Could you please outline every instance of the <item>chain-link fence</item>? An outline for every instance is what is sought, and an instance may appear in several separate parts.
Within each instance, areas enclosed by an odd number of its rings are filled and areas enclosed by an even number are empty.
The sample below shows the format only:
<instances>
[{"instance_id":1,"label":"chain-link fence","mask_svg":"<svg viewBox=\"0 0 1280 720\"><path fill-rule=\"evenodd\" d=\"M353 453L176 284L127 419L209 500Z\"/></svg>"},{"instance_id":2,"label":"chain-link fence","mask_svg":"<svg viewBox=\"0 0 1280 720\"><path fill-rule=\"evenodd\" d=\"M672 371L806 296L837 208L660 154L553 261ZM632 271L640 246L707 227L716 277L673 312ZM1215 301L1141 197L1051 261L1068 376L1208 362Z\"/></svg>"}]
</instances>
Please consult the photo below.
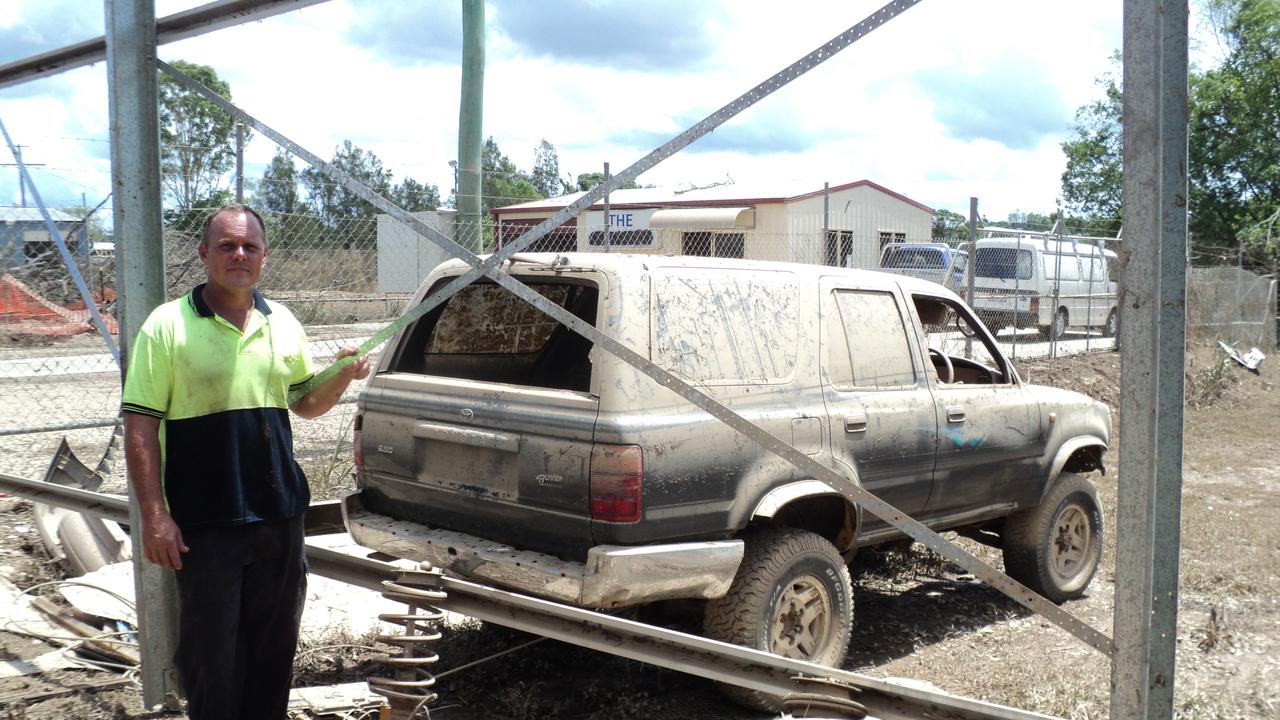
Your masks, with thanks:
<instances>
[{"instance_id":1,"label":"chain-link fence","mask_svg":"<svg viewBox=\"0 0 1280 720\"><path fill-rule=\"evenodd\" d=\"M1264 350L1276 347L1277 334L1280 330L1280 316L1277 312L1277 283L1275 277L1258 275L1238 267L1197 267L1190 270L1188 279L1187 316L1189 338L1204 340L1221 340L1233 345L1254 346Z\"/></svg>"},{"instance_id":2,"label":"chain-link fence","mask_svg":"<svg viewBox=\"0 0 1280 720\"><path fill-rule=\"evenodd\" d=\"M64 435L78 457L92 468L103 455L115 425L120 403L120 370L100 335L92 331L84 305L66 267L55 251L8 263L0 287L0 399L0 471L36 479L42 477ZM327 366L341 347L358 345L402 311L408 293L378 290L377 221L369 217L336 222L304 214L263 214L268 226L270 255L258 285L265 296L285 304L306 325L316 366ZM347 401L320 420L294 423L300 461L320 495L329 495L344 482L350 467L350 427L352 407ZM166 298L180 297L205 279L197 251L201 224L210 209L197 209L166 218L165 233ZM116 279L114 252L101 247L92 253L76 255L76 266L113 332ZM107 463L108 489L123 490L123 463ZM343 399L350 402L360 390L357 382Z\"/></svg>"},{"instance_id":3,"label":"chain-link fence","mask_svg":"<svg viewBox=\"0 0 1280 720\"><path fill-rule=\"evenodd\" d=\"M692 224L626 230L573 224L548 233L530 251L618 252L739 258L882 270L941 283L967 298L1007 354L1016 360L1113 349L1118 323L1115 243L1035 233L985 232L973 248L962 242L933 242L926 228L884 230L884 217L805 215L771 223L762 214L748 227L709 227ZM7 266L0 289L3 342L0 354L0 471L41 478L64 434L81 459L92 466L107 446L120 403L119 369L90 322L79 295L59 255L49 253ZM264 295L288 306L307 328L316 365L326 367L341 347L361 344L402 314L412 291L448 253L391 217L330 219L307 214L266 214L270 253L259 284ZM1276 282L1235 268L1193 268L1189 278L1189 325L1194 337L1269 347L1275 346ZM298 456L321 497L339 492L350 469L350 403L346 403L320 420L294 423ZM165 260L167 298L177 298L205 279L196 249L206 208L167 217ZM452 210L418 213L418 218L468 249L485 252L519 237L538 221L460 223ZM78 270L114 331L115 259L109 249L75 256ZM120 467L111 476L118 490L124 485ZM347 393L348 402L359 392L359 383Z\"/></svg>"}]
</instances>

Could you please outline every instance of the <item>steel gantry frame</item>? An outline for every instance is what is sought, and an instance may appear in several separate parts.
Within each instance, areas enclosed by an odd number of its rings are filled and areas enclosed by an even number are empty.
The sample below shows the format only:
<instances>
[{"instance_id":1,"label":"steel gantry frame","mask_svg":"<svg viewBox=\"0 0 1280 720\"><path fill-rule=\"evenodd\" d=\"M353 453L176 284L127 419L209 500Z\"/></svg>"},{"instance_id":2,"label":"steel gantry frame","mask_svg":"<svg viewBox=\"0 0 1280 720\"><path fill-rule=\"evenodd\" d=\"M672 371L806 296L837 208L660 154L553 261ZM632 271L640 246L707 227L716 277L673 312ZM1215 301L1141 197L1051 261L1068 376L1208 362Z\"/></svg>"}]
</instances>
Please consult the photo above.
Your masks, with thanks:
<instances>
[{"instance_id":1,"label":"steel gantry frame","mask_svg":"<svg viewBox=\"0 0 1280 720\"><path fill-rule=\"evenodd\" d=\"M1113 659L1112 717L1171 717L1176 596L1177 543L1155 546L1155 535L1176 537L1181 466L1181 382L1186 225L1186 1L1124 0L1126 85L1124 120L1126 176L1125 197L1129 218L1138 218L1121 262L1129 265L1131 321L1122 324L1122 341L1128 349L1150 348L1150 357L1123 363L1122 430L1122 456L1118 531L1116 614L1112 640L784 442L772 436L660 367L546 300L501 270L503 262L572 216L920 1L896 0L711 115L515 240L484 261L159 60L156 65L300 156L338 182L474 267L378 335L389 335L483 275L493 280L815 478L822 479L847 497ZM223 0L155 22L152 0L105 0L110 35L0 67L0 88L102 59L94 43L102 42L110 60L116 40L130 64L153 60L156 44L314 4L323 0ZM117 228L158 225L160 197L136 168L124 167L113 152ZM136 85L113 70L111 80L113 151L140 115L155 114L154 73ZM132 139L158 148L158 134L145 130ZM137 327L126 302L122 337ZM1153 398L1160 413L1124 412L1125 407L1150 408ZM155 290L151 279L136 288L144 296ZM126 196L141 196L130 217ZM157 694L144 692L144 698L153 705ZM1150 283L1134 277L1148 270ZM361 347L364 353L386 337ZM123 29L131 21L138 34Z\"/></svg>"}]
</instances>

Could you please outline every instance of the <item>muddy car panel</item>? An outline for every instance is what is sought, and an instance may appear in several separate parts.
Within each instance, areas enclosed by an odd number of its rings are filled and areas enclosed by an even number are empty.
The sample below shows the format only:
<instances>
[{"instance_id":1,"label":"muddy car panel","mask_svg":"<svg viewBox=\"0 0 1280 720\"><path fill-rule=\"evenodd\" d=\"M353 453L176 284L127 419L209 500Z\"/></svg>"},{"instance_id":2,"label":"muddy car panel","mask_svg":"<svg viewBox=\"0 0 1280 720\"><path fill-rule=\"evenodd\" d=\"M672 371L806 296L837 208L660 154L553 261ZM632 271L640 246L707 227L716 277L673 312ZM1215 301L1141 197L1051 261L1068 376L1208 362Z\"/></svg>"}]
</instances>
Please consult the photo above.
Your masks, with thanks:
<instances>
[{"instance_id":1,"label":"muddy car panel","mask_svg":"<svg viewBox=\"0 0 1280 720\"><path fill-rule=\"evenodd\" d=\"M769 520L806 524L844 551L901 535L630 366L492 285L466 289L391 340L361 401L364 468L358 475L362 513L410 523L415 542L395 541L390 550L414 545L463 574L480 571L530 593L545 593L520 564L523 552L573 565L579 604L592 605L582 587L612 587L610 577L626 577L630 562L637 584L623 593L603 591L611 603L643 602L661 597L708 597L726 576L723 547L753 523ZM592 253L524 256L504 270L764 429L938 530L998 518L1036 502L1055 473L1073 461L1059 460L1063 448L1106 447L1107 410L1082 395L1025 386L986 330L956 295L933 283L880 273L781 263ZM454 261L435 270L416 300L466 269ZM654 557L690 569L688 583L653 573ZM622 478L623 502L599 489ZM658 554L616 553L614 549L662 546ZM637 478L626 475L636 458L643 466ZM611 514L625 506L635 517Z\"/></svg>"}]
</instances>

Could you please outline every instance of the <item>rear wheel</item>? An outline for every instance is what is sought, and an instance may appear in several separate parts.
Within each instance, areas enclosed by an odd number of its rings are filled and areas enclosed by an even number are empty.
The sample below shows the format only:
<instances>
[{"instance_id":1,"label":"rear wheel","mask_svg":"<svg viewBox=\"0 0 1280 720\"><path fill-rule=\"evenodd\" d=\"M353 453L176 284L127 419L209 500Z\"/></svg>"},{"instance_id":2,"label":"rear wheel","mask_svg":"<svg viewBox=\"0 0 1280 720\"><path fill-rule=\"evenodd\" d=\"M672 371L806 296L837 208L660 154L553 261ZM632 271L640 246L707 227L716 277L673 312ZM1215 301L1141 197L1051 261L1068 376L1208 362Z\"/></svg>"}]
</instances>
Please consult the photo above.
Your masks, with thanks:
<instances>
[{"instance_id":1,"label":"rear wheel","mask_svg":"<svg viewBox=\"0 0 1280 720\"><path fill-rule=\"evenodd\" d=\"M1063 473L1039 505L1016 513L1006 520L1002 538L1005 569L1011 577L1056 603L1082 596L1098 568L1103 540L1102 519L1095 488L1087 479L1073 473Z\"/></svg>"},{"instance_id":2,"label":"rear wheel","mask_svg":"<svg viewBox=\"0 0 1280 720\"><path fill-rule=\"evenodd\" d=\"M728 594L707 604L703 629L706 637L833 667L843 660L852 630L853 597L849 570L833 544L812 532L782 527L753 530L746 537L745 556ZM782 709L782 698L741 687L721 685L722 690L732 701L753 709L776 712Z\"/></svg>"}]
</instances>

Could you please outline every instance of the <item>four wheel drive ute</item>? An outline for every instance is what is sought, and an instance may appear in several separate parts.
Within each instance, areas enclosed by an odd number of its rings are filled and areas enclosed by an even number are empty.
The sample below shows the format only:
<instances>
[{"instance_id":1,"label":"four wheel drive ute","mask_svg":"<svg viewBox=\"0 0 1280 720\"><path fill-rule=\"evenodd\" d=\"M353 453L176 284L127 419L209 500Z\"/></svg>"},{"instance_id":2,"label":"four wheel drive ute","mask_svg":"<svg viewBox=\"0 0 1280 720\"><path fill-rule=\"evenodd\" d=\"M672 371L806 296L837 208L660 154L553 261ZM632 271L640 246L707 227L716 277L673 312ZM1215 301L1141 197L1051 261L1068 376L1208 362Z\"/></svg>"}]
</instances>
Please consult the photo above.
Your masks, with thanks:
<instances>
[{"instance_id":1,"label":"four wheel drive ute","mask_svg":"<svg viewBox=\"0 0 1280 720\"><path fill-rule=\"evenodd\" d=\"M392 555L422 561L463 577L582 607L611 608L678 599L702 602L706 636L823 664L839 664L854 626L849 561L859 548L903 539L896 528L732 430L632 367L490 281L477 281L405 328L389 342L360 401L357 419L357 491L343 501L348 528L360 544ZM1101 468L1111 422L1106 406L1077 393L1024 383L969 308L950 290L917 278L828 267L718 259L585 253L520 255L500 267L551 301L683 379L759 426L935 530L955 530L1002 546L1007 573L1056 602L1082 595L1096 571L1104 538L1095 490L1083 474ZM469 267L450 260L427 277L414 300L418 303ZM742 689L729 692L754 708L775 708L778 700Z\"/></svg>"}]
</instances>

